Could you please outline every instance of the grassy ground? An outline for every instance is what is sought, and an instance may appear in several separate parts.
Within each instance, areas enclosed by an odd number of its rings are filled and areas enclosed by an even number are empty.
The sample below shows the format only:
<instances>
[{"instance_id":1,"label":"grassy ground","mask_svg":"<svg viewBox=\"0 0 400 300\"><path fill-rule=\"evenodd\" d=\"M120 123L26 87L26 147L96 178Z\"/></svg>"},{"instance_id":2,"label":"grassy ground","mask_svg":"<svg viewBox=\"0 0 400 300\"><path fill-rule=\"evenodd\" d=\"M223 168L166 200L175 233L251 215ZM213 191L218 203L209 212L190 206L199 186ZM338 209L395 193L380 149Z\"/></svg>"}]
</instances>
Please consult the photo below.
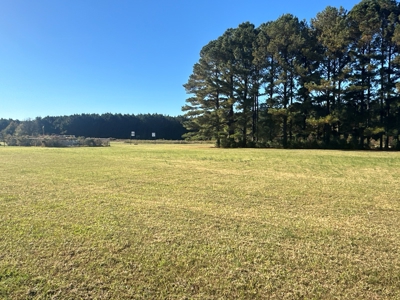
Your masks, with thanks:
<instances>
[{"instance_id":1,"label":"grassy ground","mask_svg":"<svg viewBox=\"0 0 400 300\"><path fill-rule=\"evenodd\" d=\"M0 147L0 299L303 299L400 299L400 153L253 149L216 149L206 145L115 144L106 148L28 148Z\"/></svg>"}]
</instances>

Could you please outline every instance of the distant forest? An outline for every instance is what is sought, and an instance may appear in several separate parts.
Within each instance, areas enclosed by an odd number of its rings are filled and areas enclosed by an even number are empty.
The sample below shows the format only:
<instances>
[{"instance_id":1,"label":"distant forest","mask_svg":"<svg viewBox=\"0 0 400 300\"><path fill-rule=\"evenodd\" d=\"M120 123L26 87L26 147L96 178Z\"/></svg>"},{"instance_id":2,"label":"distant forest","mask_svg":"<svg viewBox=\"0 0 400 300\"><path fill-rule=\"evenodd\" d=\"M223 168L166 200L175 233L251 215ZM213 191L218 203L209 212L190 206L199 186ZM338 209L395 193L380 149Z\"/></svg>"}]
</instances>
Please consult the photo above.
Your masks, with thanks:
<instances>
[{"instance_id":1,"label":"distant forest","mask_svg":"<svg viewBox=\"0 0 400 300\"><path fill-rule=\"evenodd\" d=\"M140 114L136 115L124 114L108 114L79 114L68 116L48 116L43 118L39 117L32 120L27 120L23 121L8 119L0 119L0 136L3 140L10 136L27 136L50 135L54 134L59 135L74 135L78 137L114 138L119 139L127 139L131 138L131 131L135 131L135 139L152 139L152 133L155 133L157 139L176 140L182 139L182 135L187 132L182 124L182 117L172 117L159 114Z\"/></svg>"},{"instance_id":2,"label":"distant forest","mask_svg":"<svg viewBox=\"0 0 400 300\"><path fill-rule=\"evenodd\" d=\"M391 0L363 0L350 11L329 6L308 23L290 14L283 15L274 21L268 22L256 27L247 21L236 28L226 30L219 38L211 41L201 49L199 61L193 66L193 71L184 87L190 96L182 109L187 119L184 124L189 131L185 136L191 139L216 139L217 146L226 147L273 146L273 147L363 149L374 147L380 149L400 149L400 20L400 4Z\"/></svg>"}]
</instances>

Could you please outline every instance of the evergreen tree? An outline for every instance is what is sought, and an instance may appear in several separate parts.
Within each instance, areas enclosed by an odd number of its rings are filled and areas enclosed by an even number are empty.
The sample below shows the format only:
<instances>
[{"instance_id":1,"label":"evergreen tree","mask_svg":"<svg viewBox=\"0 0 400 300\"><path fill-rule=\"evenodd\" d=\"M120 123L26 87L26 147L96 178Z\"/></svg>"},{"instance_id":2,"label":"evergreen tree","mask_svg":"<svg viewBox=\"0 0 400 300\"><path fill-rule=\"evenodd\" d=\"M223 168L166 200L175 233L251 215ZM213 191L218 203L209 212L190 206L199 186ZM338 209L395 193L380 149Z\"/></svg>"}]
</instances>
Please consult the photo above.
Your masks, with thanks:
<instances>
[{"instance_id":1,"label":"evergreen tree","mask_svg":"<svg viewBox=\"0 0 400 300\"><path fill-rule=\"evenodd\" d=\"M399 6L395 0L363 0L349 12L342 9L329 6L313 18L310 26L289 13L275 20L265 23L256 28L250 22L242 23L236 28L227 30L221 37L204 47L185 88L192 96L187 101L188 105L183 108L188 119L187 128L192 130L187 136L216 140L218 146L230 147L238 145L243 146L277 143L284 147L298 146L356 148L368 148L373 140L380 139L380 148L389 149L391 139L400 146L400 105L399 90L400 66L399 47L400 43Z\"/></svg>"},{"instance_id":2,"label":"evergreen tree","mask_svg":"<svg viewBox=\"0 0 400 300\"><path fill-rule=\"evenodd\" d=\"M186 100L187 104L182 109L185 113L187 120L184 125L190 131L185 136L189 138L204 139L215 139L218 147L221 147L221 139L226 131L224 127L224 108L221 102L227 98L222 99L223 93L221 62L221 54L219 50L221 46L221 40L215 40L206 45L200 52L200 61L194 65L193 72L188 81L184 86L187 93L194 95Z\"/></svg>"}]
</instances>

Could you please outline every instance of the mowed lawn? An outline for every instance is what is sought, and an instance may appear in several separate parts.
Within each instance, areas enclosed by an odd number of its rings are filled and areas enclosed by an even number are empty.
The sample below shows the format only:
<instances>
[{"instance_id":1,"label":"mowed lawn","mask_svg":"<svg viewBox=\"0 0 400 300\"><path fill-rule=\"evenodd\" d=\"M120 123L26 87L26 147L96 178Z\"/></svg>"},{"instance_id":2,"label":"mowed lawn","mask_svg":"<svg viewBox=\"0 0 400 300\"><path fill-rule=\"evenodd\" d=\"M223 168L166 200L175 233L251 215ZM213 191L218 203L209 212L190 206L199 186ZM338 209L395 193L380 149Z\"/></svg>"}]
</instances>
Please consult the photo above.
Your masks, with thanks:
<instances>
[{"instance_id":1,"label":"mowed lawn","mask_svg":"<svg viewBox=\"0 0 400 300\"><path fill-rule=\"evenodd\" d=\"M385 152L255 149L217 149L209 145L114 144L106 148L34 148L0 147L0 299L400 299L400 153Z\"/></svg>"}]
</instances>

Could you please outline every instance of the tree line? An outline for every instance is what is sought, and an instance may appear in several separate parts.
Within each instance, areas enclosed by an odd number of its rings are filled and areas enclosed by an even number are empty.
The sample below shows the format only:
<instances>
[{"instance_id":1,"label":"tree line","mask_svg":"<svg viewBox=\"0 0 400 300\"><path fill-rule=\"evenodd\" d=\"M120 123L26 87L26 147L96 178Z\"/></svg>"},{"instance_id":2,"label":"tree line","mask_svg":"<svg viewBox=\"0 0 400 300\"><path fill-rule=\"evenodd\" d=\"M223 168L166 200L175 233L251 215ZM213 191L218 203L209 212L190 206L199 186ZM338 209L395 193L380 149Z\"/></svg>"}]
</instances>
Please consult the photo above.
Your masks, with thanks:
<instances>
[{"instance_id":1,"label":"tree line","mask_svg":"<svg viewBox=\"0 0 400 300\"><path fill-rule=\"evenodd\" d=\"M329 6L308 22L289 14L283 15L276 20L264 23L257 27L248 21L228 30L216 39L211 41L201 49L200 57L184 87L190 96L182 108L185 118L184 125L188 132L184 136L189 139L214 139L218 147L239 147L258 146L344 148L363 149L373 146L381 149L400 148L400 84L400 47L400 7L396 0L363 0L349 11Z\"/></svg>"},{"instance_id":2,"label":"tree line","mask_svg":"<svg viewBox=\"0 0 400 300\"><path fill-rule=\"evenodd\" d=\"M43 118L39 117L31 120L22 121L9 119L0 119L0 133L4 140L8 136L23 136L56 135L71 135L87 137L106 138L127 139L131 138L131 131L135 131L135 139L152 139L152 133L155 133L157 139L176 140L182 139L182 136L186 131L182 124L182 117L172 117L159 114L140 114L136 115L130 114L108 114L78 114L67 116L48 116Z\"/></svg>"}]
</instances>

